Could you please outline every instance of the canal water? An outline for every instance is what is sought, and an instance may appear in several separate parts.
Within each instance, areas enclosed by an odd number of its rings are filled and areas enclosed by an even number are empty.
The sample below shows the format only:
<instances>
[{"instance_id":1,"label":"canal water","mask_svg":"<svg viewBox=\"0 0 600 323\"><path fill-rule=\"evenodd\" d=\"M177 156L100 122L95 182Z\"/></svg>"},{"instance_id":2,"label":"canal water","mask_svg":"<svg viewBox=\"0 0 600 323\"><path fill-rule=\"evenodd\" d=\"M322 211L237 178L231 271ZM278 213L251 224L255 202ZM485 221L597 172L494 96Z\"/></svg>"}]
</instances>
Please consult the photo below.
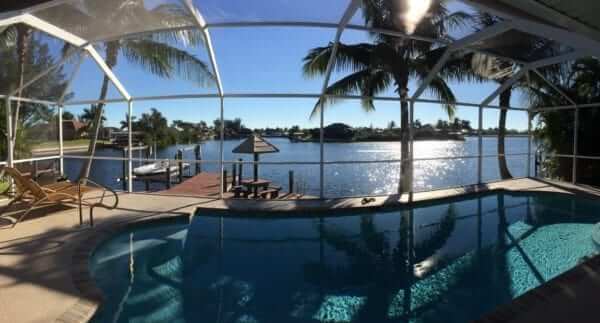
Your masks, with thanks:
<instances>
[{"instance_id":1,"label":"canal water","mask_svg":"<svg viewBox=\"0 0 600 323\"><path fill-rule=\"evenodd\" d=\"M399 179L399 163L379 163L345 164L326 164L325 169L325 195L331 197L392 194L396 192ZM458 158L454 159L415 161L415 190L419 191L451 187L477 183L477 158ZM359 142L357 143L325 143L325 158L326 162L397 160L400 156L400 142ZM316 196L319 192L319 165L260 165L259 170L260 177L271 180L277 185L282 186L284 191L288 191L288 178L290 170L294 172L294 191ZM414 142L415 158L419 159L476 156L478 141L476 137L469 137L464 141L418 141ZM285 138L268 138L266 139L279 148L281 152L261 155L261 161L278 162L320 162L319 143L294 143ZM524 137L511 137L506 139L506 154L523 154L507 157L508 166L513 176L518 177L526 176L528 139ZM124 186L117 179L122 176L122 161L95 160L90 177L100 183L119 189ZM212 140L202 143L203 171L217 172L219 156L219 141ZM493 181L499 179L498 162L496 157L483 158L482 176L484 181ZM241 158L245 161L252 161L252 156L231 153L242 140L228 140L224 142L225 160L230 161ZM66 159L65 172L70 179L77 178L84 161L79 159ZM483 155L495 155L497 151L497 137L484 137L483 142ZM158 158L174 158L178 149L191 147L194 145L174 145L158 151ZM99 149L96 155L107 157L122 157L122 151L114 149ZM244 165L243 173L245 177L252 177L252 165ZM194 151L190 149L184 153L184 159L194 159ZM135 191L145 191L145 186L142 182L135 184ZM164 189L164 184L151 184L151 190ZM231 174L231 164L225 167ZM135 153L134 158L145 156Z\"/></svg>"}]
</instances>

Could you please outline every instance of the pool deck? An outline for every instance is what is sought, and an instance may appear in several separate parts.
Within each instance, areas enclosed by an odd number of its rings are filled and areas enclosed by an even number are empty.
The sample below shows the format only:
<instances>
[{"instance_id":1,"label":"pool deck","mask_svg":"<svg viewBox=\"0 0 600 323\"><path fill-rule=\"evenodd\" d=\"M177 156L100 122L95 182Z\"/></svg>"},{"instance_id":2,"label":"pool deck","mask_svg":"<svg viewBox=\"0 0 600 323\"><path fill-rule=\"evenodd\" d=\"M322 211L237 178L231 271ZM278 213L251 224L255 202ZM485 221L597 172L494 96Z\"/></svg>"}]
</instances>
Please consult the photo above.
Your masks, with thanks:
<instances>
[{"instance_id":1,"label":"pool deck","mask_svg":"<svg viewBox=\"0 0 600 323\"><path fill-rule=\"evenodd\" d=\"M420 193L409 196L374 197L374 201L363 205L363 198L320 200L266 200L260 201L190 197L173 195L167 196L152 194L120 194L119 209L111 210L96 209L95 214L95 228L79 227L78 210L73 208L49 211L43 210L12 229L7 228L8 221L0 217L0 322L85 322L92 316L100 301L101 296L92 281L87 268L87 260L90 253L100 242L131 223L153 219L191 216L198 208L210 210L221 209L268 211L310 211L351 208L380 207L403 204L409 201L424 201L500 189L511 191L549 191L570 194L582 194L600 198L600 191L562 183L555 183L530 179L516 179L482 185ZM595 257L538 289L533 290L509 305L500 307L497 311L481 319L480 322L597 322L600 315L599 299L600 293L600 257Z\"/></svg>"}]
</instances>

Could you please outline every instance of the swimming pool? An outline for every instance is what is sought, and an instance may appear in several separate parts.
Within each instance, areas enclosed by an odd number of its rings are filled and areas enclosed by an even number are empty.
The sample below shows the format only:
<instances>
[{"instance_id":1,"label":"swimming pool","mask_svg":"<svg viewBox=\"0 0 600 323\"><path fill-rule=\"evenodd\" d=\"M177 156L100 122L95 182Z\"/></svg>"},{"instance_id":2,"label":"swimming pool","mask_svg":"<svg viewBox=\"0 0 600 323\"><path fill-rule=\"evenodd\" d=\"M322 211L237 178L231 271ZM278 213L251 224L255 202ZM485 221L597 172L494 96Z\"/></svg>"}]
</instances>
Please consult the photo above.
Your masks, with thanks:
<instances>
[{"instance_id":1,"label":"swimming pool","mask_svg":"<svg viewBox=\"0 0 600 323\"><path fill-rule=\"evenodd\" d=\"M575 266L582 258L595 254L597 249L591 237L594 224L600 220L600 202L560 194L496 192L429 203L416 204L413 208L355 213L343 213L320 218L314 214L287 214L283 217L251 214L241 217L200 212L191 222L143 225L118 235L101 245L94 253L91 260L92 275L106 296L103 305L94 318L95 322L216 322L246 323L319 322L441 322L463 322L478 318L503 304Z\"/></svg>"}]
</instances>

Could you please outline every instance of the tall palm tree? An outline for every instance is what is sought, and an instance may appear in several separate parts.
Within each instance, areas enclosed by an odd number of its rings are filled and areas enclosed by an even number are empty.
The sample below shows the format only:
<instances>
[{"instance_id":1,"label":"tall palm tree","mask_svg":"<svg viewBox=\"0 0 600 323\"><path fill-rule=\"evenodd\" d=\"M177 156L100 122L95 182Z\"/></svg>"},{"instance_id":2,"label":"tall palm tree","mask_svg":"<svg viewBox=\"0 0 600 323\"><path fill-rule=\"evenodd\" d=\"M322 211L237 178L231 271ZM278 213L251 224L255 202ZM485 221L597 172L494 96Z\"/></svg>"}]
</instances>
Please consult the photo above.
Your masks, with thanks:
<instances>
[{"instance_id":1,"label":"tall palm tree","mask_svg":"<svg viewBox=\"0 0 600 323\"><path fill-rule=\"evenodd\" d=\"M574 101L579 104L586 104L600 102L600 63L594 58L585 58L563 64L559 68L549 72L545 69L540 70L548 80ZM538 114L538 123L535 134L545 152L559 154L573 151L574 124L574 113L562 110L546 111L540 110ZM578 137L578 151L580 155L595 156L600 154L600 150L597 144L597 125L600 119L600 114L597 109L580 110ZM565 104L565 99L545 82L535 81L526 93L531 109L538 109ZM543 166L544 176L556 177L565 180L571 180L573 165L572 160L565 158L553 158L544 161ZM587 184L600 185L600 166L594 160L579 159L577 164L578 170L578 176L577 181Z\"/></svg>"},{"instance_id":2,"label":"tall palm tree","mask_svg":"<svg viewBox=\"0 0 600 323\"><path fill-rule=\"evenodd\" d=\"M17 97L22 97L23 92L22 89L25 79L25 72L30 49L30 45L32 38L33 30L27 25L19 23L20 24L11 25L0 32L0 38L5 45L11 42L14 42L17 55L17 73L18 81L15 87L20 90L16 93ZM18 121L20 113L21 101L17 101L13 119L13 147L15 144L16 136L18 129Z\"/></svg>"},{"instance_id":3,"label":"tall palm tree","mask_svg":"<svg viewBox=\"0 0 600 323\"><path fill-rule=\"evenodd\" d=\"M560 50L555 42L538 38L520 32L510 31L487 41L487 47L492 51L500 52L503 56L510 57L517 57L523 60L537 60L551 56L559 52ZM500 108L498 123L498 138L497 147L499 170L501 179L508 179L512 177L507 164L505 153L506 121L512 95L515 89L525 89L529 87L529 83L521 81L515 84L507 89L499 95L499 104ZM474 72L488 80L492 80L501 85L508 80L519 67L513 63L480 53L477 53L473 55L472 63ZM487 13L480 12L475 17L477 31L500 22L500 19ZM538 79L537 74L531 76Z\"/></svg>"},{"instance_id":4,"label":"tall palm tree","mask_svg":"<svg viewBox=\"0 0 600 323\"><path fill-rule=\"evenodd\" d=\"M22 86L23 82L29 76L38 74L56 64L47 43L41 42L41 38L36 35L29 35L25 37L18 37L18 29L15 25L0 29L0 93L10 93ZM13 110L13 142L16 156L29 156L31 149L26 141L33 138L27 138L24 128L29 127L53 113L51 109L45 105L29 102L22 102L16 105L20 111ZM57 68L45 76L42 82L36 82L27 87L18 95L24 97L34 96L44 98L48 100L57 100L63 92L66 80L63 68ZM0 123L0 133L4 136L8 136L5 123ZM0 141L0 150L2 154L6 152L5 141ZM4 111L5 102L1 101L0 108Z\"/></svg>"},{"instance_id":5,"label":"tall palm tree","mask_svg":"<svg viewBox=\"0 0 600 323\"><path fill-rule=\"evenodd\" d=\"M111 41L104 43L105 59L107 66L112 69L117 66L119 58L123 57L131 63L137 65L162 78L170 78L176 75L201 85L206 85L214 80L212 73L206 63L190 53L177 47L179 45L186 45L195 46L204 42L201 32L196 30L185 32L172 31L158 33L133 39L129 38ZM124 0L108 0L104 1L88 1L84 3L88 12L91 12L90 16L97 17L91 25L107 27L109 25L117 30L130 30L146 18L161 22L166 25L179 25L186 17L185 9L181 5L175 4L164 4L151 9L146 8L143 0L128 1ZM92 139L87 153L91 156L82 169L80 177L87 178L90 172L101 123L100 119L103 112L104 103L98 103L99 110L93 121ZM110 80L105 74L100 91L99 100L106 100Z\"/></svg>"},{"instance_id":6,"label":"tall palm tree","mask_svg":"<svg viewBox=\"0 0 600 323\"><path fill-rule=\"evenodd\" d=\"M346 73L347 76L332 84L326 89L326 94L337 95L359 94L365 96L361 101L362 107L366 112L375 110L372 97L390 88L394 89L401 99L401 159L405 161L408 157L408 143L409 117L408 100L409 92L408 85L411 77L423 81L442 54L444 49L429 43L374 33L372 43L346 44L340 42L332 71ZM403 1L385 1L363 0L363 15L367 26L375 28L397 30L407 33L415 33L422 36L434 38L448 38L449 29L460 27L469 17L467 13L461 12L450 13L445 5L446 1L434 1L418 25L414 25L404 15ZM469 68L465 65L450 63L436 76L428 86L428 90L438 98L446 102L443 107L451 118L455 109L455 98L445 79L463 80L466 76L463 72ZM312 77L325 74L334 44L330 43L326 46L314 48L305 56L303 70L305 76ZM335 103L335 99L327 96L323 102L319 101L313 109L312 116L329 103ZM407 176L401 176L400 193L408 191L410 182ZM402 175L408 174L410 165L404 161L401 167Z\"/></svg>"}]
</instances>

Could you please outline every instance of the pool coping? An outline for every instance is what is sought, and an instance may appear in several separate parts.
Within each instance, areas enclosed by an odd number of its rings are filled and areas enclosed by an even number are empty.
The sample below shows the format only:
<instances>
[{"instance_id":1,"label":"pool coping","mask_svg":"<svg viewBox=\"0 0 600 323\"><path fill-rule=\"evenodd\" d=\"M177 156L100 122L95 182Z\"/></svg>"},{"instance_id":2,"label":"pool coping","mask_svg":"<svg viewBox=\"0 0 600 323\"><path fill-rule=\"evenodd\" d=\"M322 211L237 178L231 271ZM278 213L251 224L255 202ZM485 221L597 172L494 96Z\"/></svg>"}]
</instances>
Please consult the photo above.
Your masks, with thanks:
<instances>
[{"instance_id":1,"label":"pool coping","mask_svg":"<svg viewBox=\"0 0 600 323\"><path fill-rule=\"evenodd\" d=\"M76 247L72 254L71 261L71 278L74 285L81 294L78 301L63 313L55 322L66 323L81 323L88 322L98 310L103 300L103 293L96 284L90 271L89 262L95 250L104 242L112 238L117 234L135 226L150 223L170 222L179 219L185 219L190 220L198 210L217 211L244 211L281 212L290 210L270 207L265 208L255 207L262 203L258 201L248 201L247 206L239 205L233 207L207 204L196 208L194 212L183 214L162 214L140 219L136 219L115 223L107 223L94 229L90 234L75 241ZM490 323L511 322L524 312L531 311L538 305L543 305L547 303L550 297L555 296L559 293L568 293L567 283L572 284L580 281L594 274L600 275L600 255L595 255L560 275L512 300L510 303L498 305L494 310L473 321L480 323ZM383 199L383 203L364 205L353 203L336 207L326 204L316 208L310 204L305 208L297 208L296 211L359 210L371 209L376 210L389 207L405 206L411 203L422 203L431 202L458 197L467 197L472 194L489 193L503 191L511 193L528 192L546 192L558 194L568 194L564 190L575 195L583 195L594 198L600 198L598 193L590 192L577 186L569 187L562 183L549 183L558 186L561 190L515 189L499 186L494 188L487 185L477 185L448 190L440 190L447 194L439 194L439 191L433 191L433 195L415 198L422 193L415 193L410 200L404 197L397 198L390 203L388 197ZM359 197L352 200L360 200Z\"/></svg>"},{"instance_id":2,"label":"pool coping","mask_svg":"<svg viewBox=\"0 0 600 323\"><path fill-rule=\"evenodd\" d=\"M558 294L568 295L572 294L572 289L568 287L587 279L594 278L595 280L600 273L600 255L595 255L587 259L583 262L553 278L547 282L533 289L514 299L509 303L499 305L492 311L486 314L482 317L472 322L477 323L490 323L509 322L517 320L522 315L540 310L540 306L548 305L551 301L551 298L558 296Z\"/></svg>"}]
</instances>

